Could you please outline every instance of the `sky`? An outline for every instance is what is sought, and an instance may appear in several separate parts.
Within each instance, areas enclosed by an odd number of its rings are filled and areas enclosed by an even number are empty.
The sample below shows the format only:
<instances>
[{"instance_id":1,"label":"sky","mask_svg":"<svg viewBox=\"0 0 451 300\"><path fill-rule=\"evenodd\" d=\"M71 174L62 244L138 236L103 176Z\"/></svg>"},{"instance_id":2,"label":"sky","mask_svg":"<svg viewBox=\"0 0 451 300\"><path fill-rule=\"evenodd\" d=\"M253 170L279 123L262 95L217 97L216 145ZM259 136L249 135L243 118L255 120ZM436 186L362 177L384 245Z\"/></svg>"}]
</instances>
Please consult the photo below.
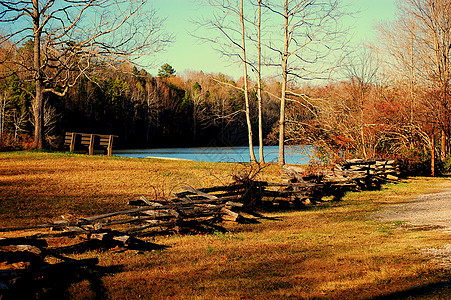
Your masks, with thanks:
<instances>
[{"instance_id":1,"label":"sky","mask_svg":"<svg viewBox=\"0 0 451 300\"><path fill-rule=\"evenodd\" d=\"M170 64L177 72L177 74L183 74L185 70L189 70L202 71L206 73L223 73L231 76L236 79L241 76L241 67L232 64L222 57L209 44L201 43L189 33L194 30L195 26L191 21L201 14L207 14L208 10L202 10L193 3L193 0L153 0L153 7L156 9L159 16L166 18L165 26L167 31L173 34L175 38L174 42L168 47L164 53L158 53L148 61L156 67L146 69L153 75L156 75L160 66L166 63ZM357 46L365 41L372 41L377 37L374 28L377 23L382 22L388 22L394 18L395 6L396 0L345 0L354 9L361 12L354 15L351 22L353 23L353 43Z\"/></svg>"}]
</instances>

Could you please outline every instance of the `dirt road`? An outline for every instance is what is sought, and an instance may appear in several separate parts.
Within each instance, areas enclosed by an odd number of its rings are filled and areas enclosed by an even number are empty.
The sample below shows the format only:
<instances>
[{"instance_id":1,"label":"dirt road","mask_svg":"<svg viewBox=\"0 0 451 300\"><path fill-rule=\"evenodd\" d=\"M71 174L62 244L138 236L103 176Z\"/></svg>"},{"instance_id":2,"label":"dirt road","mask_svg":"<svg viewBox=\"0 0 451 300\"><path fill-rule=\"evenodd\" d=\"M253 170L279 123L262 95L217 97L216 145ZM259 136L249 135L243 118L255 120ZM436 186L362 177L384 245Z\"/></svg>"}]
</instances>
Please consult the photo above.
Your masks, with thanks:
<instances>
[{"instance_id":1,"label":"dirt road","mask_svg":"<svg viewBox=\"0 0 451 300\"><path fill-rule=\"evenodd\" d=\"M440 230L451 234L451 189L448 188L437 193L425 194L405 203L393 205L389 205L380 213L376 215L378 219L391 222L400 221L404 222L407 226L427 229ZM432 256L440 262L446 268L451 269L451 243L442 248L435 248L423 249L424 253Z\"/></svg>"}]
</instances>

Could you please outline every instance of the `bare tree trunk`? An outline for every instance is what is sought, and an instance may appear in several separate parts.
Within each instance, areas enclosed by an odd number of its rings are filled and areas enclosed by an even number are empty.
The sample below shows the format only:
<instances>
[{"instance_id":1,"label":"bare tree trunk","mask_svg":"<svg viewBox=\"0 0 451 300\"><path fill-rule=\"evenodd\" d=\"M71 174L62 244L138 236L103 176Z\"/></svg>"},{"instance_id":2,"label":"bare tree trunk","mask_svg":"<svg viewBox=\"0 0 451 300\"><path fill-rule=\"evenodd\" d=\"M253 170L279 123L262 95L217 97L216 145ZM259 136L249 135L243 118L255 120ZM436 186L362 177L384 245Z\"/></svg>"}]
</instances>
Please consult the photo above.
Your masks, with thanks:
<instances>
[{"instance_id":1,"label":"bare tree trunk","mask_svg":"<svg viewBox=\"0 0 451 300\"><path fill-rule=\"evenodd\" d=\"M261 56L261 12L262 0L258 0L258 23L257 27L258 35L257 47L258 55L258 67L257 74L258 72L257 87L258 113L258 122L259 144L259 162L264 164L264 153L263 136L262 103L262 78L261 63L262 65Z\"/></svg>"},{"instance_id":2,"label":"bare tree trunk","mask_svg":"<svg viewBox=\"0 0 451 300\"><path fill-rule=\"evenodd\" d=\"M432 136L431 145L432 143L431 156L431 176L435 177L435 136L433 132Z\"/></svg>"},{"instance_id":3,"label":"bare tree trunk","mask_svg":"<svg viewBox=\"0 0 451 300\"><path fill-rule=\"evenodd\" d=\"M284 166L285 162L284 142L285 130L285 110L286 94L288 75L287 65L288 59L289 42L288 31L289 30L288 26L289 22L288 5L288 0L285 0L284 16L285 20L284 31L284 48L282 66L282 83L281 88L280 107L279 130L279 164Z\"/></svg>"},{"instance_id":4,"label":"bare tree trunk","mask_svg":"<svg viewBox=\"0 0 451 300\"><path fill-rule=\"evenodd\" d=\"M414 36L412 31L411 36L410 59L410 77L411 77L409 81L410 83L410 123L413 124L414 122L414 116L415 96L416 77L415 70L414 47Z\"/></svg>"},{"instance_id":5,"label":"bare tree trunk","mask_svg":"<svg viewBox=\"0 0 451 300\"><path fill-rule=\"evenodd\" d=\"M36 91L33 108L34 112L34 116L35 128L34 137L33 148L38 149L43 149L44 133L43 126L44 122L43 105L43 99L42 84L41 80L36 80Z\"/></svg>"},{"instance_id":6,"label":"bare tree trunk","mask_svg":"<svg viewBox=\"0 0 451 300\"><path fill-rule=\"evenodd\" d=\"M196 133L197 126L197 105L193 100L193 139L194 145L196 142L197 131Z\"/></svg>"},{"instance_id":7,"label":"bare tree trunk","mask_svg":"<svg viewBox=\"0 0 451 300\"><path fill-rule=\"evenodd\" d=\"M146 147L149 147L150 145L151 128L153 124L152 125L152 120L154 117L154 115L158 115L158 112L155 113L154 108L155 97L156 97L155 93L155 89L150 82L147 82L146 85Z\"/></svg>"},{"instance_id":8,"label":"bare tree trunk","mask_svg":"<svg viewBox=\"0 0 451 300\"><path fill-rule=\"evenodd\" d=\"M244 13L244 0L241 0L241 6L240 17L242 33L242 41L243 63L243 68L244 86L245 108L246 119L248 130L248 138L250 157L252 162L256 162L256 160L253 148L253 141L252 126L250 118L249 95L248 79L247 70L247 66L246 49L245 40L246 36L245 36Z\"/></svg>"},{"instance_id":9,"label":"bare tree trunk","mask_svg":"<svg viewBox=\"0 0 451 300\"><path fill-rule=\"evenodd\" d=\"M6 120L6 114L9 102L8 96L6 92L3 92L1 96L0 94L0 137L2 137L4 133L4 129Z\"/></svg>"},{"instance_id":10,"label":"bare tree trunk","mask_svg":"<svg viewBox=\"0 0 451 300\"><path fill-rule=\"evenodd\" d=\"M16 141L18 136L19 132L22 131L23 124L26 122L28 114L26 111L20 113L16 110L14 110L13 113L13 117L14 135L14 141Z\"/></svg>"},{"instance_id":11,"label":"bare tree trunk","mask_svg":"<svg viewBox=\"0 0 451 300\"><path fill-rule=\"evenodd\" d=\"M367 160L368 156L366 149L366 142L364 128L365 130L365 121L364 116L365 118L364 111L364 102L365 100L364 95L364 91L363 82L360 82L360 99L361 97L360 106L360 119L361 117L360 123L360 127L361 141L363 158Z\"/></svg>"},{"instance_id":12,"label":"bare tree trunk","mask_svg":"<svg viewBox=\"0 0 451 300\"><path fill-rule=\"evenodd\" d=\"M150 134L150 116L149 107L146 107L146 148L150 147L149 146Z\"/></svg>"},{"instance_id":13,"label":"bare tree trunk","mask_svg":"<svg viewBox=\"0 0 451 300\"><path fill-rule=\"evenodd\" d=\"M34 111L35 125L33 148L38 149L42 149L44 145L43 146L44 136L44 132L43 128L44 122L43 109L44 111L43 99L44 97L43 92L44 88L42 78L41 63L41 50L40 46L41 36L40 20L39 1L37 0L33 0L33 18L34 40L34 61L35 81L36 87L34 103L33 108Z\"/></svg>"}]
</instances>

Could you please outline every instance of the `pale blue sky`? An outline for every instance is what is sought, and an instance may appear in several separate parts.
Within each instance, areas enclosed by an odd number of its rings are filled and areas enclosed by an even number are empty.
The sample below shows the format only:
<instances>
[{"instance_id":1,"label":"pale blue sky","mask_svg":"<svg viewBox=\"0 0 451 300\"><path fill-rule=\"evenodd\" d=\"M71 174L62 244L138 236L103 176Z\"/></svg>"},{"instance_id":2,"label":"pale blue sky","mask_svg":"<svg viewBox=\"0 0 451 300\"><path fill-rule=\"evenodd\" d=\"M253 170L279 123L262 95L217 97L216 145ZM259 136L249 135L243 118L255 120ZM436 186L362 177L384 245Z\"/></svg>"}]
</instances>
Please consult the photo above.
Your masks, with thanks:
<instances>
[{"instance_id":1,"label":"pale blue sky","mask_svg":"<svg viewBox=\"0 0 451 300\"><path fill-rule=\"evenodd\" d=\"M175 37L175 42L170 45L165 53L157 54L153 59L156 67L148 70L151 74L156 75L159 67L164 63L168 63L179 73L183 73L184 70L192 70L217 73L220 72L230 75L236 78L240 77L241 67L233 65L224 60L207 44L202 44L188 33L193 30L195 26L189 21L202 13L193 3L193 0L153 0L153 7L157 9L159 16L167 18L166 27L167 31L173 33ZM354 43L357 45L366 40L371 40L375 38L374 26L379 22L389 21L393 18L396 0L344 0L351 3L353 9L362 11L354 17Z\"/></svg>"}]
</instances>

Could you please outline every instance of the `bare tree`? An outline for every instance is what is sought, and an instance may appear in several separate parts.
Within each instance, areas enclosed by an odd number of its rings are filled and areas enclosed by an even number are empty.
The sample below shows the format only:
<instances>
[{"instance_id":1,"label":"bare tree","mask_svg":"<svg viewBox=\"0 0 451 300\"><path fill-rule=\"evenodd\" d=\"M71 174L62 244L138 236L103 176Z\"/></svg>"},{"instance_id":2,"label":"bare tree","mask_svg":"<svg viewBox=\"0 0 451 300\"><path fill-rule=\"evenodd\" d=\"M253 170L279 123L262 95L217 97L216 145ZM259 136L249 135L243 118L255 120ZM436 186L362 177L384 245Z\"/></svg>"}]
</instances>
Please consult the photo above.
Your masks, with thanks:
<instances>
[{"instance_id":1,"label":"bare tree","mask_svg":"<svg viewBox=\"0 0 451 300\"><path fill-rule=\"evenodd\" d=\"M201 125L204 120L206 111L207 110L205 104L205 92L202 91L202 86L196 81L194 85L191 88L191 98L193 109L193 139L195 142L197 138L198 128Z\"/></svg>"},{"instance_id":2,"label":"bare tree","mask_svg":"<svg viewBox=\"0 0 451 300\"><path fill-rule=\"evenodd\" d=\"M22 1L7 0L0 2L1 17L0 21L6 34L0 39L0 43L8 41L13 45L12 50L28 41L32 41L32 62L17 54L11 62L18 66L29 75L28 79L34 82L35 90L32 94L34 105L35 130L34 135L34 148L43 148L44 124L44 95L49 92L64 97L70 87L74 86L78 79L83 76L89 77L89 70L96 64L110 64L116 66L123 62L136 59L143 55L150 54L161 50L169 40L161 31L162 20L158 18L153 10L148 8L145 0L66 0L62 1L46 0L26 0Z\"/></svg>"},{"instance_id":3,"label":"bare tree","mask_svg":"<svg viewBox=\"0 0 451 300\"><path fill-rule=\"evenodd\" d=\"M451 3L446 0L404 0L398 2L398 18L394 23L381 26L381 31L387 46L383 50L390 55L391 69L398 71L397 75L409 83L410 89L412 120L421 112L423 115L420 121L433 125L428 134L434 135L437 130L441 133L441 148L442 160L449 155L449 138L451 134L451 101L450 97L451 63ZM418 91L422 91L421 98L417 96ZM401 66L397 68L391 66Z\"/></svg>"},{"instance_id":4,"label":"bare tree","mask_svg":"<svg viewBox=\"0 0 451 300\"><path fill-rule=\"evenodd\" d=\"M26 122L28 118L28 114L27 111L23 110L25 111L20 112L16 109L15 108L12 112L12 119L14 127L14 140L17 141L18 136L20 132L24 131L24 125Z\"/></svg>"},{"instance_id":5,"label":"bare tree","mask_svg":"<svg viewBox=\"0 0 451 300\"><path fill-rule=\"evenodd\" d=\"M156 80L147 80L145 85L146 95L147 93L146 100L146 146L148 147L150 144L151 128L160 128L160 111L162 108L162 103L159 92L161 85L161 81L154 79Z\"/></svg>"},{"instance_id":6,"label":"bare tree","mask_svg":"<svg viewBox=\"0 0 451 300\"><path fill-rule=\"evenodd\" d=\"M244 18L244 0L240 0L240 14L239 14L241 26L241 45L243 65L244 92L246 121L248 129L248 140L250 156L252 162L256 162L256 160L253 148L253 140L252 125L250 117L249 94L248 66L248 63L246 49L246 30Z\"/></svg>"},{"instance_id":7,"label":"bare tree","mask_svg":"<svg viewBox=\"0 0 451 300\"><path fill-rule=\"evenodd\" d=\"M247 38L247 32L244 2L243 0L207 0L206 3L216 10L214 14L210 17L199 22L202 27L215 30L221 34L215 37L198 37L201 39L209 42L223 55L233 59L242 64L243 68L243 77L244 85L243 89L245 104L245 113L248 132L248 141L250 157L252 162L256 162L253 146L253 136L251 119L250 115L249 92L248 67L249 63L247 56L246 42Z\"/></svg>"},{"instance_id":8,"label":"bare tree","mask_svg":"<svg viewBox=\"0 0 451 300\"><path fill-rule=\"evenodd\" d=\"M263 121L262 88L262 24L262 0L257 0L257 8L255 14L255 21L252 22L256 30L256 40L251 37L251 40L255 41L257 51L257 55L256 62L251 64L252 70L256 73L257 81L257 90L256 97L257 95L258 117L258 128L259 150L259 162L264 164L264 155L263 132Z\"/></svg>"},{"instance_id":9,"label":"bare tree","mask_svg":"<svg viewBox=\"0 0 451 300\"><path fill-rule=\"evenodd\" d=\"M391 81L401 85L407 86L409 90L409 102L410 123L413 124L417 121L416 111L417 107L416 102L418 88L420 83L418 79L422 76L419 66L420 62L419 52L417 50L417 45L418 41L415 37L419 28L413 19L400 18L392 23L378 25L378 29L380 36L377 43L371 48L384 58L379 61L385 73L385 77Z\"/></svg>"},{"instance_id":10,"label":"bare tree","mask_svg":"<svg viewBox=\"0 0 451 300\"><path fill-rule=\"evenodd\" d=\"M281 80L280 96L279 137L279 164L285 164L284 146L285 142L285 111L286 101L289 94L289 81L294 80L310 80L327 78L328 74L333 66L327 59L335 50L342 50L344 43L343 37L345 32L341 24L342 17L347 15L339 1L335 0L281 0L277 1L264 1L263 6L275 16L271 19L273 23L271 27L277 29L282 27L281 31L272 33L272 39L264 44L267 48L275 53L272 60L266 64L270 66L278 67ZM282 38L274 38L278 36Z\"/></svg>"},{"instance_id":11,"label":"bare tree","mask_svg":"<svg viewBox=\"0 0 451 300\"><path fill-rule=\"evenodd\" d=\"M57 112L57 110L51 105L47 99L44 100L43 121L43 128L44 138L47 140L51 140L56 139L51 135L55 133L55 129L61 118L61 114ZM30 116L30 120L31 124L35 125L35 119L34 113L36 112L36 108L33 106L29 114L28 112L16 113L17 114L15 118L17 121L17 132L20 131L26 117ZM35 105L35 103L32 104Z\"/></svg>"},{"instance_id":12,"label":"bare tree","mask_svg":"<svg viewBox=\"0 0 451 300\"><path fill-rule=\"evenodd\" d=\"M259 121L258 125L259 141L259 159L260 163L264 163L264 154L263 133L263 117L262 112L263 114L262 99L262 44L261 40L262 12L261 13L262 7L262 0L257 0L258 6L257 37L257 90L258 112L258 121Z\"/></svg>"},{"instance_id":13,"label":"bare tree","mask_svg":"<svg viewBox=\"0 0 451 300\"><path fill-rule=\"evenodd\" d=\"M355 55L351 56L348 62L345 66L345 72L350 84L350 95L356 102L353 108L354 109L358 110L358 120L356 123L359 132L357 140L360 148L358 152L366 159L370 156L374 156L374 150L373 153L368 153L369 147L374 148L374 143L367 143L372 136L367 134L366 128L374 125L367 122L368 118L365 114L365 102L368 93L373 86L375 77L378 71L374 58L371 52L365 48L364 48L360 55Z\"/></svg>"},{"instance_id":14,"label":"bare tree","mask_svg":"<svg viewBox=\"0 0 451 300\"><path fill-rule=\"evenodd\" d=\"M2 91L0 94L0 137L2 137L4 133L5 129L6 118L9 106L10 106L10 101L9 96L6 91Z\"/></svg>"}]
</instances>

